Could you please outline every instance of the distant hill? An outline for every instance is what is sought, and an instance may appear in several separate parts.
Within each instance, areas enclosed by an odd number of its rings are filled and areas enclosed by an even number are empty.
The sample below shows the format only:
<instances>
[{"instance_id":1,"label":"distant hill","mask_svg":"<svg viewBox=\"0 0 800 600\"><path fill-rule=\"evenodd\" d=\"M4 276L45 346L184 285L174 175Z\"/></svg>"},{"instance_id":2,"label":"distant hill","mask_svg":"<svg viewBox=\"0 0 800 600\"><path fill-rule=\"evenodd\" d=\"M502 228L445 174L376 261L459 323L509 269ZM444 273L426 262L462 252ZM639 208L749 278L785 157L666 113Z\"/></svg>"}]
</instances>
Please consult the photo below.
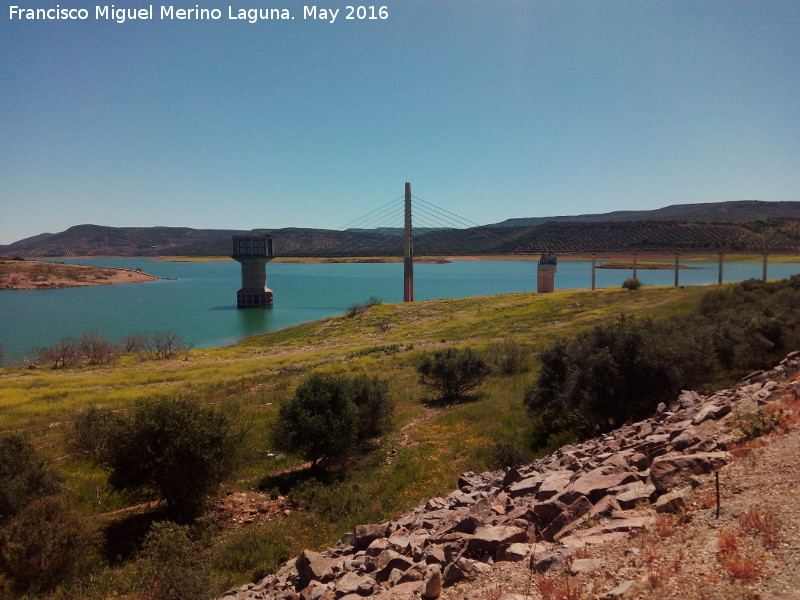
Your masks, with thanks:
<instances>
[{"instance_id":1,"label":"distant hill","mask_svg":"<svg viewBox=\"0 0 800 600\"><path fill-rule=\"evenodd\" d=\"M231 254L232 236L251 232L246 230L226 230L161 227L122 228L93 225L77 225L57 234L42 234L0 247L0 255L8 257L20 256L25 258L50 257L131 256L225 256ZM347 255L362 255L374 252L386 254L401 252L402 238L393 233L360 232L295 228L287 228L270 231L277 250L281 255L300 255L305 253L328 254L335 252ZM256 232L266 232L266 230L250 230Z\"/></svg>"},{"instance_id":2,"label":"distant hill","mask_svg":"<svg viewBox=\"0 0 800 600\"><path fill-rule=\"evenodd\" d=\"M642 221L663 221L728 222L745 222L763 219L790 218L800 219L800 202L774 202L750 200L715 203L671 205L663 208L645 211L615 211L607 213L564 216L521 218L508 219L495 225L505 227L536 226L548 222L619 222Z\"/></svg>"},{"instance_id":3,"label":"distant hill","mask_svg":"<svg viewBox=\"0 0 800 600\"><path fill-rule=\"evenodd\" d=\"M498 224L467 229L416 229L414 243L416 255L450 255L627 250L761 251L765 250L800 252L800 202L741 202L671 206L653 211L623 211L601 215L508 220ZM231 237L248 231L169 227L121 228L92 225L79 225L55 234L45 233L0 247L0 256L11 257L152 256L225 256L231 253ZM276 254L280 256L374 256L402 254L402 237L396 228L345 231L301 228L286 228L273 230L257 229L252 231L272 234Z\"/></svg>"},{"instance_id":4,"label":"distant hill","mask_svg":"<svg viewBox=\"0 0 800 600\"><path fill-rule=\"evenodd\" d=\"M608 222L589 223L571 222L551 222L532 227L506 227L496 226L432 233L415 238L415 252L420 255L429 254L496 254L515 253L621 251L648 250L658 251L685 250L706 252L723 250L730 251L800 251L800 219L776 219L743 223L698 223L671 221Z\"/></svg>"}]
</instances>

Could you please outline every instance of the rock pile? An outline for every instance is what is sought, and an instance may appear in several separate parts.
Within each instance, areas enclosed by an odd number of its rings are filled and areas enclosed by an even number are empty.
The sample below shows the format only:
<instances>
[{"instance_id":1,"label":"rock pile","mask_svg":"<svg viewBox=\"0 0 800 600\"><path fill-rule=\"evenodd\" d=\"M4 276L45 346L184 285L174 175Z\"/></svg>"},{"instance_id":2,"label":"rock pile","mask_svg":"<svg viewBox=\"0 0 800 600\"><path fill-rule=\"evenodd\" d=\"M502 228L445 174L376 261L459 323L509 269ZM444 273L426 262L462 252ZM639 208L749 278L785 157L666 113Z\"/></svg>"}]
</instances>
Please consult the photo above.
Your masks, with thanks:
<instances>
[{"instance_id":1,"label":"rock pile","mask_svg":"<svg viewBox=\"0 0 800 600\"><path fill-rule=\"evenodd\" d=\"M530 561L531 567L540 572L561 567L577 548L619 539L630 532L652 526L659 512L678 512L685 504L690 490L731 459L725 448L742 437L729 428L720 427L719 421L754 411L782 387L779 381L800 370L800 352L793 352L772 370L752 373L733 387L705 397L693 391L685 391L669 405L660 404L653 417L580 444L565 446L546 458L503 472L463 473L458 481L459 489L444 497L437 497L388 523L357 526L352 536L322 553L307 551L284 565L275 575L225 593L224 600L354 600L388 590L418 593L429 600L438 597L443 587L493 569L495 561ZM571 570L585 568L580 559L571 561ZM799 379L790 384L800 396Z\"/></svg>"}]
</instances>

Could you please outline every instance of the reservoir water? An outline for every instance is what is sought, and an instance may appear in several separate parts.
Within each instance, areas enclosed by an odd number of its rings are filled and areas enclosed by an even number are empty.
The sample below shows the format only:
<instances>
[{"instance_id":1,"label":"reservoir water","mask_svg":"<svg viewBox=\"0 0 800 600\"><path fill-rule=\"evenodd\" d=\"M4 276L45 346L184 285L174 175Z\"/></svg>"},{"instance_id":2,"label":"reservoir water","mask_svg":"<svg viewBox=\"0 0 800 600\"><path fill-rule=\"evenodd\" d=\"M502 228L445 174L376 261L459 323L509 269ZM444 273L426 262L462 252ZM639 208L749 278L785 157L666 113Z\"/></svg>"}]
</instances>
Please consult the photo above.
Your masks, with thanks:
<instances>
[{"instance_id":1,"label":"reservoir water","mask_svg":"<svg viewBox=\"0 0 800 600\"><path fill-rule=\"evenodd\" d=\"M97 330L113 341L135 332L148 333L170 329L178 331L185 343L197 348L231 344L242 338L345 312L349 305L376 296L389 303L402 301L402 263L329 264L295 264L279 263L267 264L267 283L274 292L274 308L236 310L236 291L240 286L240 266L237 262L187 263L158 262L145 259L104 259L64 260L73 263L115 267L142 268L145 272L169 279L143 283L28 291L0 290L0 342L6 349L9 363L34 347L51 345L62 338ZM415 295L417 300L466 297L536 290L536 261L459 261L447 264L415 264ZM591 270L589 261L560 261L556 278L557 289L589 288L591 284ZM680 285L703 285L717 282L718 262L691 262L680 273ZM724 266L724 281L729 282L761 277L762 263L727 262ZM597 287L617 287L632 274L630 270L596 269ZM674 270L639 270L638 275L645 285L673 285ZM800 273L799 263L770 263L768 277L776 280Z\"/></svg>"}]
</instances>

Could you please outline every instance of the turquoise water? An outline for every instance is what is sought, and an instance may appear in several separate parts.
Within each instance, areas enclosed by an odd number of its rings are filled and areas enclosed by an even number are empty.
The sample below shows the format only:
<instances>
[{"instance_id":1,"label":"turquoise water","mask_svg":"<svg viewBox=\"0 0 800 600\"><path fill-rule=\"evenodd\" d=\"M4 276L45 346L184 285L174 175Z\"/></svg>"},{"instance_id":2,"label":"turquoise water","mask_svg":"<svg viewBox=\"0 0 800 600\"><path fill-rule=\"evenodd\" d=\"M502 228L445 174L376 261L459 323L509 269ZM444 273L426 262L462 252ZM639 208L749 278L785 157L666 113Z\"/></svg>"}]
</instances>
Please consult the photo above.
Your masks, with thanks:
<instances>
[{"instance_id":1,"label":"turquoise water","mask_svg":"<svg viewBox=\"0 0 800 600\"><path fill-rule=\"evenodd\" d=\"M385 302L401 302L403 264L268 264L267 283L274 292L274 308L236 310L236 291L241 286L239 263L174 263L149 261L145 259L84 259L64 262L131 268L140 267L149 274L176 279L133 284L27 291L0 291L0 342L14 360L33 347L50 345L63 338L95 329L114 341L132 333L175 329L186 343L196 348L231 344L242 338L341 313L351 304L377 295ZM536 290L536 261L460 261L447 264L415 264L415 294L417 300L464 297ZM558 289L589 288L592 280L589 261L561 261L555 281ZM680 271L680 285L702 285L717 282L717 262L691 262L694 268ZM760 263L724 263L724 281L737 281L762 276ZM597 287L619 287L631 270L596 270ZM675 272L640 270L638 275L645 285L673 285ZM800 272L800 263L769 264L768 278L784 278Z\"/></svg>"}]
</instances>

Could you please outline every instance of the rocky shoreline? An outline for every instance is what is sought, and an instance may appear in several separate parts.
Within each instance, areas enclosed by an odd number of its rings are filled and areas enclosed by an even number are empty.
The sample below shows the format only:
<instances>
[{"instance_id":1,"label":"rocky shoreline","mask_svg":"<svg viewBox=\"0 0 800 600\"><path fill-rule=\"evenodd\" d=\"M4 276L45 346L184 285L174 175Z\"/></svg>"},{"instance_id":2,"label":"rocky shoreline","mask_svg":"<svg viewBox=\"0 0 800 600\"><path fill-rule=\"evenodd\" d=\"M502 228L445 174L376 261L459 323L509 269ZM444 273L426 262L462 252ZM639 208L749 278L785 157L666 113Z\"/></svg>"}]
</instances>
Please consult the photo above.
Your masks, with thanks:
<instances>
[{"instance_id":1,"label":"rocky shoreline","mask_svg":"<svg viewBox=\"0 0 800 600\"><path fill-rule=\"evenodd\" d=\"M592 568L591 558L575 558L588 548L620 540L632 534L653 528L659 514L682 512L688 505L694 488L713 478L713 473L731 461L729 450L742 440L742 433L729 425L742 415L753 413L779 393L791 392L800 398L800 379L780 383L800 370L800 351L791 353L772 370L752 373L730 388L705 396L687 390L668 405L660 404L654 416L577 445L565 446L545 458L505 471L461 474L457 489L445 497L434 498L389 523L356 526L354 533L323 552L306 551L260 582L227 591L224 600L357 600L364 597L438 597L447 586L485 576L505 563L526 561L532 571L541 573L569 566L570 571ZM621 589L606 598L621 597L625 591Z\"/></svg>"}]
</instances>

